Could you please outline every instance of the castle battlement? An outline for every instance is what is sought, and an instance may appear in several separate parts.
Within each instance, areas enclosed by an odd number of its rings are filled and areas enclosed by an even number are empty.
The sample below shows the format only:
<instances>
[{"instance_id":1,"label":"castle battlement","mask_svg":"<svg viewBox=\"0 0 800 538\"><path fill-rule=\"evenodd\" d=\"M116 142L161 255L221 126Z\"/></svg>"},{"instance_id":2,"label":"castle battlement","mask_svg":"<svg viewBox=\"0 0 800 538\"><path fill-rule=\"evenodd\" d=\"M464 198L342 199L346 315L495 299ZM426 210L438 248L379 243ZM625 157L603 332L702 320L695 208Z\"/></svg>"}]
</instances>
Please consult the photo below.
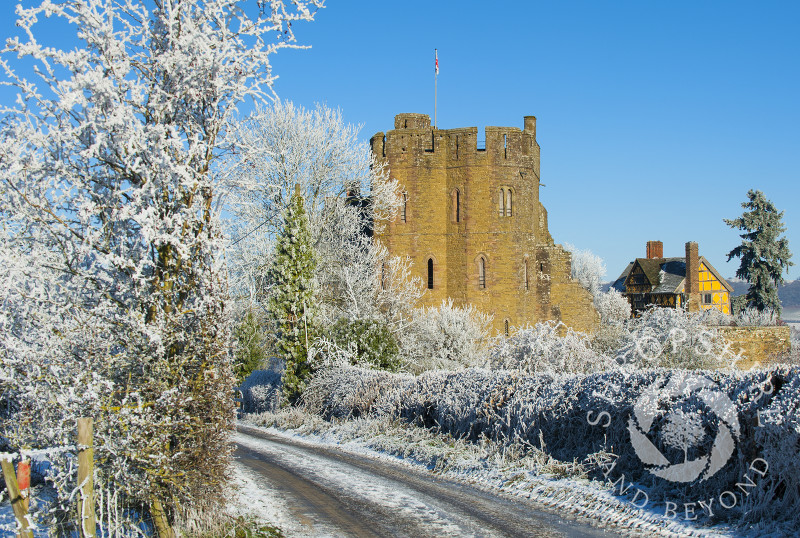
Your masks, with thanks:
<instances>
[{"instance_id":1,"label":"castle battlement","mask_svg":"<svg viewBox=\"0 0 800 538\"><path fill-rule=\"evenodd\" d=\"M536 131L536 118L532 116L524 116L524 128L487 126L481 140L477 127L456 128L443 130L433 127L428 114L410 113L395 115L394 130L385 133L381 132L375 134L370 141L373 153L378 157L406 160L428 159L434 161L454 161L484 159L495 161L509 161L513 165L538 165L539 147L535 137ZM527 162L533 157L536 163Z\"/></svg>"}]
</instances>

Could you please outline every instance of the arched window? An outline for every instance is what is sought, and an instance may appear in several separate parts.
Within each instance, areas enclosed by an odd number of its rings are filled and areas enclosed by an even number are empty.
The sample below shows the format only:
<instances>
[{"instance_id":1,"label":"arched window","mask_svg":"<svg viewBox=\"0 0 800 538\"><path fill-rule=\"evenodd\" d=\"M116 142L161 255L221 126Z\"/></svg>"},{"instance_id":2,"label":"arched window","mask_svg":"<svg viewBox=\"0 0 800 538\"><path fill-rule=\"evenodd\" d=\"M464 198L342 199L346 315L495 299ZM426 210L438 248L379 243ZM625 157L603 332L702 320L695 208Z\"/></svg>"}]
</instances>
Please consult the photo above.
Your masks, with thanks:
<instances>
[{"instance_id":1,"label":"arched window","mask_svg":"<svg viewBox=\"0 0 800 538\"><path fill-rule=\"evenodd\" d=\"M427 264L427 289L434 289L434 263L432 258L429 258Z\"/></svg>"},{"instance_id":2,"label":"arched window","mask_svg":"<svg viewBox=\"0 0 800 538\"><path fill-rule=\"evenodd\" d=\"M509 321L507 318L504 322L504 333L507 338L509 335Z\"/></svg>"},{"instance_id":3,"label":"arched window","mask_svg":"<svg viewBox=\"0 0 800 538\"><path fill-rule=\"evenodd\" d=\"M407 193L404 192L402 195L401 219L402 222L407 222L407 205L408 197Z\"/></svg>"},{"instance_id":4,"label":"arched window","mask_svg":"<svg viewBox=\"0 0 800 538\"><path fill-rule=\"evenodd\" d=\"M485 258L481 257L478 260L478 286L481 290L486 288L486 262Z\"/></svg>"},{"instance_id":5,"label":"arched window","mask_svg":"<svg viewBox=\"0 0 800 538\"><path fill-rule=\"evenodd\" d=\"M460 192L458 189L454 189L451 194L452 213L451 220L454 222L460 222L460 218L461 214L460 209Z\"/></svg>"},{"instance_id":6,"label":"arched window","mask_svg":"<svg viewBox=\"0 0 800 538\"><path fill-rule=\"evenodd\" d=\"M504 187L499 189L498 204L498 213L501 218L505 215L505 191Z\"/></svg>"},{"instance_id":7,"label":"arched window","mask_svg":"<svg viewBox=\"0 0 800 538\"><path fill-rule=\"evenodd\" d=\"M506 190L505 207L505 217L512 217L512 191L510 188Z\"/></svg>"}]
</instances>

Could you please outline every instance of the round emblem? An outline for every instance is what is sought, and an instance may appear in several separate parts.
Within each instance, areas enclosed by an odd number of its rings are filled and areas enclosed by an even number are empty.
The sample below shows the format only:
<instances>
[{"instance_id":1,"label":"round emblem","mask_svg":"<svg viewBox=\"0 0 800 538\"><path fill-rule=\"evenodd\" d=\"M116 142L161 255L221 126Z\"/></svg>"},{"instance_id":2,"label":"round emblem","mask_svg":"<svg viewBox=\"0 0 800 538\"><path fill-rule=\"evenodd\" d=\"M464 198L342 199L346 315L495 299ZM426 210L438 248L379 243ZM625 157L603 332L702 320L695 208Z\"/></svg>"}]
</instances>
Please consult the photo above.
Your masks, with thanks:
<instances>
[{"instance_id":1,"label":"round emblem","mask_svg":"<svg viewBox=\"0 0 800 538\"><path fill-rule=\"evenodd\" d=\"M698 478L702 481L711 477L725 465L735 449L735 443L741 433L736 408L728 396L718 390L716 384L707 378L691 374L682 374L675 373L665 385L663 377L645 390L634 404L633 413L628 422L628 429L635 452L650 473L673 482L689 483ZM659 410L660 403L666 400L670 402L687 398L693 395L700 399L717 419L717 431L710 453L689 460L687 454L689 449L705 436L701 412L687 413L678 407L666 413ZM662 440L666 443L684 450L684 462L671 463L653 443L648 435L653 425L655 418L666 414L661 432Z\"/></svg>"}]
</instances>

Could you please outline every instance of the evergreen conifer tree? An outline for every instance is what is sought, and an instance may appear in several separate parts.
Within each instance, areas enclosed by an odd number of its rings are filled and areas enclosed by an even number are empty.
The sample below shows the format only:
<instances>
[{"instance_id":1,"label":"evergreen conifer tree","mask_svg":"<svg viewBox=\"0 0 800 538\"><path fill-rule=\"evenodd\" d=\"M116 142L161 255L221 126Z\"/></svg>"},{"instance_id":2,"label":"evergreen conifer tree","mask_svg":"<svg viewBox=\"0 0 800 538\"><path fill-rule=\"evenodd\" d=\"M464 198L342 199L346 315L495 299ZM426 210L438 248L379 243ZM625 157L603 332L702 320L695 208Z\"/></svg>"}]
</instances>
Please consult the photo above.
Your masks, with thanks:
<instances>
[{"instance_id":1,"label":"evergreen conifer tree","mask_svg":"<svg viewBox=\"0 0 800 538\"><path fill-rule=\"evenodd\" d=\"M271 287L267 309L275 323L275 349L285 362L283 381L284 398L293 402L302 392L306 380L312 371L307 344L313 339L316 308L314 297L314 272L317 262L312 243L308 220L301 191L297 188L284 214L284 225L276 243L273 262L266 277Z\"/></svg>"},{"instance_id":2,"label":"evergreen conifer tree","mask_svg":"<svg viewBox=\"0 0 800 538\"><path fill-rule=\"evenodd\" d=\"M778 236L786 231L782 221L783 212L778 212L774 205L759 191L749 190L747 194L749 201L742 203L742 207L746 209L742 216L735 219L723 219L726 224L733 228L746 231L740 235L743 243L728 253L728 261L734 257L741 258L741 264L735 275L746 280L751 284L746 296L747 306L754 307L760 311L771 309L780 317L781 307L777 290L778 285L785 283L781 272L794 264L790 261L792 255L788 247L788 239Z\"/></svg>"}]
</instances>

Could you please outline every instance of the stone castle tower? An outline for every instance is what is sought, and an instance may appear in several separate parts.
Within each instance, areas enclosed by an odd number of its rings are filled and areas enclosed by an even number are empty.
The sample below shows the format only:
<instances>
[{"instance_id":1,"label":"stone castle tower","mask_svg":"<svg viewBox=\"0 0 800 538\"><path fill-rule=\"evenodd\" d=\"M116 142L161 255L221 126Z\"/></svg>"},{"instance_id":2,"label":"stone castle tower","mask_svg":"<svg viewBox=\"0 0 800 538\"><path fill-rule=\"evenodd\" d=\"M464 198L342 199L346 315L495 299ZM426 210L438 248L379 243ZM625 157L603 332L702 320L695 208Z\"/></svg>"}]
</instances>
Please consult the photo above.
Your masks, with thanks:
<instances>
[{"instance_id":1,"label":"stone castle tower","mask_svg":"<svg viewBox=\"0 0 800 538\"><path fill-rule=\"evenodd\" d=\"M457 305L470 304L494 316L494 329L506 333L508 328L546 320L559 320L578 330L592 331L600 324L590 293L570 278L571 255L554 242L548 230L546 210L539 200L540 148L536 140L536 117L524 117L524 130L510 127L486 127L485 148L479 147L477 127L442 130L432 127L428 115L407 113L396 115L394 130L374 135L370 142L374 154L388 162L391 175L402 185L404 201L399 215L378 237L393 255L410 256L414 270L428 289L422 300L424 305L437 306L448 297Z\"/></svg>"}]
</instances>

